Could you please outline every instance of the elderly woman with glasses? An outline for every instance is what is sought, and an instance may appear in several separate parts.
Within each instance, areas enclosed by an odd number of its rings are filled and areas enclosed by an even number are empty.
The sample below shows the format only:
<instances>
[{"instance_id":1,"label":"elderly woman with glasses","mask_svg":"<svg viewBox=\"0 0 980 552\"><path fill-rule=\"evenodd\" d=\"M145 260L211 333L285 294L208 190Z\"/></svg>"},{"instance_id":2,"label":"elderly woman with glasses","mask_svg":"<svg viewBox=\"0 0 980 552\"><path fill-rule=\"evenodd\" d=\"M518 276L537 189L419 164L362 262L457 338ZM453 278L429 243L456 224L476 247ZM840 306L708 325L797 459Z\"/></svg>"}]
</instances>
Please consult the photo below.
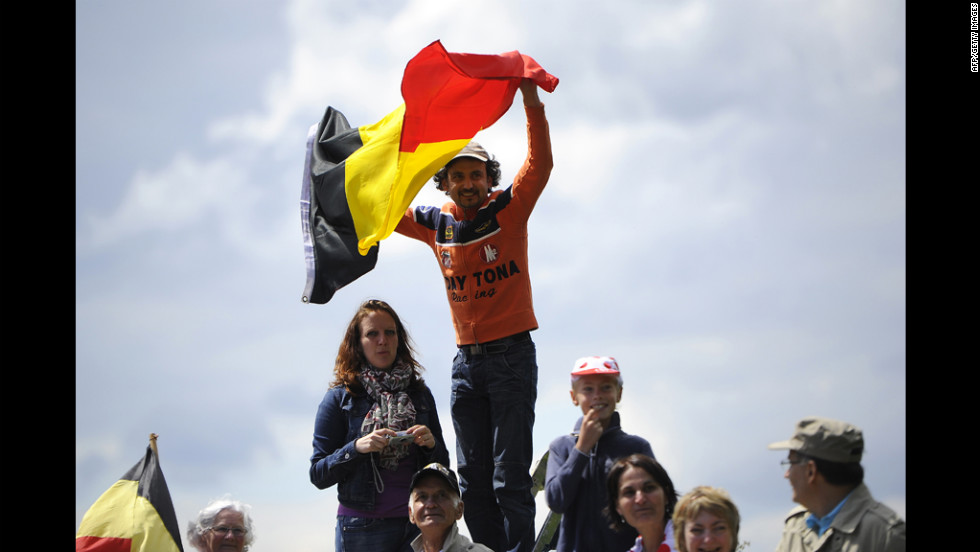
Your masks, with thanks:
<instances>
[{"instance_id":1,"label":"elderly woman with glasses","mask_svg":"<svg viewBox=\"0 0 980 552\"><path fill-rule=\"evenodd\" d=\"M247 551L254 540L253 528L249 505L236 500L223 498L212 501L198 513L197 518L188 525L187 537L191 545L201 552L216 552L220 551L243 552Z\"/></svg>"},{"instance_id":2,"label":"elderly woman with glasses","mask_svg":"<svg viewBox=\"0 0 980 552\"><path fill-rule=\"evenodd\" d=\"M312 483L321 490L337 484L338 506L335 534L335 552L411 552L410 543L420 532L410 521L407 507L412 476L420 468L434 461L448 466L449 456L444 441L433 395L422 379L420 364L416 361L408 333L395 311L384 301L370 300L361 304L348 326L337 355L334 370L335 378L319 406L314 426L313 451L309 473Z\"/></svg>"}]
</instances>

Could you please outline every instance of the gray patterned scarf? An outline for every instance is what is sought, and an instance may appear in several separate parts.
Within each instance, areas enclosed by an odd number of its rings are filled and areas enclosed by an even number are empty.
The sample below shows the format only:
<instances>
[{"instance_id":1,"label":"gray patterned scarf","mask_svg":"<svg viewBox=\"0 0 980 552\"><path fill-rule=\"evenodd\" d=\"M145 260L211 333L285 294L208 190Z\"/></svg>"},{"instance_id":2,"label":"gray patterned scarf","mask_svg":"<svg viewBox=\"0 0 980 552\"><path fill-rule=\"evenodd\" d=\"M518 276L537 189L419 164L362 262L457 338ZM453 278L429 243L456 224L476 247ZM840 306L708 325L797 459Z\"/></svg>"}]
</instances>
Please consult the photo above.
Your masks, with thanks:
<instances>
[{"instance_id":1,"label":"gray patterned scarf","mask_svg":"<svg viewBox=\"0 0 980 552\"><path fill-rule=\"evenodd\" d=\"M397 431L405 430L415 424L416 410L406 390L411 379L413 368L399 360L388 370L381 370L368 365L363 368L358 377L368 394L375 402L366 415L361 426L361 436L365 435L380 428L387 428ZM379 453L380 467L390 470L396 469L400 460L408 455L410 442L395 446L388 446Z\"/></svg>"}]
</instances>

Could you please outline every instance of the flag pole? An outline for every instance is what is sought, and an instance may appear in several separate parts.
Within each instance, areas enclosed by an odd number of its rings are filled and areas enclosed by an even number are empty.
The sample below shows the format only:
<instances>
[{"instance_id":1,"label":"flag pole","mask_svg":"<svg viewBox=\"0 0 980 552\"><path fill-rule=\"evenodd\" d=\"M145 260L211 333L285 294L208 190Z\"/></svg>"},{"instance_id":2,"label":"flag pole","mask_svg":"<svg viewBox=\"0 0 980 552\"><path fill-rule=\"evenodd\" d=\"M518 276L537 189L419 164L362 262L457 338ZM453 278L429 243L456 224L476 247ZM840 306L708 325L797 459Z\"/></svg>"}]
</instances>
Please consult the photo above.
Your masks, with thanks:
<instances>
[{"instance_id":1,"label":"flag pole","mask_svg":"<svg viewBox=\"0 0 980 552\"><path fill-rule=\"evenodd\" d=\"M149 438L151 447L155 456L159 459L159 455L156 442L158 435L155 433L150 433Z\"/></svg>"}]
</instances>

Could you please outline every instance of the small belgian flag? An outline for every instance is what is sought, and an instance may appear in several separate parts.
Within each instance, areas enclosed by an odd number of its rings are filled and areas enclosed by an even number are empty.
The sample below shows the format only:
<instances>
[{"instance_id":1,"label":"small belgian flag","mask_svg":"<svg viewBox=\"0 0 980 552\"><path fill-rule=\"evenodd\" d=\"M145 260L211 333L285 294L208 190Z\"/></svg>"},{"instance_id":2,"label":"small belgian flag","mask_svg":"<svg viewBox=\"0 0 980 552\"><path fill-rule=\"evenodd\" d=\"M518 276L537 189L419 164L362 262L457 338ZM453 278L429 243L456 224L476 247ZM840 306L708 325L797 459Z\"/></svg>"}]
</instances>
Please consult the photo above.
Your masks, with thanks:
<instances>
[{"instance_id":1,"label":"small belgian flag","mask_svg":"<svg viewBox=\"0 0 980 552\"><path fill-rule=\"evenodd\" d=\"M183 552L176 515L164 477L159 465L155 445L156 434L151 434L145 455L140 461L98 498L85 514L76 535L76 552Z\"/></svg>"}]
</instances>

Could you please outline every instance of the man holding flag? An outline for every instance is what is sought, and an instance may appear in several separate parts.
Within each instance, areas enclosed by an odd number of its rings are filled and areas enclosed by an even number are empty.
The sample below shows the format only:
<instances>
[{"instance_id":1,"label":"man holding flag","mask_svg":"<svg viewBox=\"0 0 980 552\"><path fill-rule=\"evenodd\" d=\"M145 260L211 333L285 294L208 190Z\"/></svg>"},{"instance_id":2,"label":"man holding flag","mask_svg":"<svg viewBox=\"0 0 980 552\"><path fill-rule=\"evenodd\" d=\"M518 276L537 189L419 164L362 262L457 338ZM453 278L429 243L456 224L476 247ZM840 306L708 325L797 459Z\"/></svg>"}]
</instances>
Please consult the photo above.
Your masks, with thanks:
<instances>
[{"instance_id":1,"label":"man holding flag","mask_svg":"<svg viewBox=\"0 0 980 552\"><path fill-rule=\"evenodd\" d=\"M531 492L532 433L537 379L536 349L529 332L536 329L527 259L527 220L553 169L549 129L537 88L552 92L559 82L533 59L516 51L495 55L449 53L437 39L408 62L401 85L405 103L376 124L352 128L341 112L329 106L320 122L310 128L300 204L307 272L303 302L326 304L336 291L375 267L379 242L395 231L426 243L434 252L444 276L458 348L452 371L452 414L457 440L457 459L466 523L474 539L498 551L529 551L533 545L535 504ZM510 108L519 88L528 122L528 155L512 185L504 190L493 190L500 182L499 163L472 139L478 131L489 127ZM442 207L408 208L413 198L433 173L437 186L453 199Z\"/></svg>"},{"instance_id":2,"label":"man holding flag","mask_svg":"<svg viewBox=\"0 0 980 552\"><path fill-rule=\"evenodd\" d=\"M548 125L534 79L522 78L519 85L528 122L528 154L511 187L494 191L500 180L499 163L480 145L471 141L434 176L437 186L452 199L441 207L409 207L394 231L426 243L433 250L444 277L458 348L453 364L451 410L457 441L457 464L465 510L466 524L474 541L485 544L497 551L530 551L534 543L535 505L531 491L532 436L537 379L536 349L529 332L538 328L533 309L527 254L527 220L549 178L553 163Z\"/></svg>"}]
</instances>

